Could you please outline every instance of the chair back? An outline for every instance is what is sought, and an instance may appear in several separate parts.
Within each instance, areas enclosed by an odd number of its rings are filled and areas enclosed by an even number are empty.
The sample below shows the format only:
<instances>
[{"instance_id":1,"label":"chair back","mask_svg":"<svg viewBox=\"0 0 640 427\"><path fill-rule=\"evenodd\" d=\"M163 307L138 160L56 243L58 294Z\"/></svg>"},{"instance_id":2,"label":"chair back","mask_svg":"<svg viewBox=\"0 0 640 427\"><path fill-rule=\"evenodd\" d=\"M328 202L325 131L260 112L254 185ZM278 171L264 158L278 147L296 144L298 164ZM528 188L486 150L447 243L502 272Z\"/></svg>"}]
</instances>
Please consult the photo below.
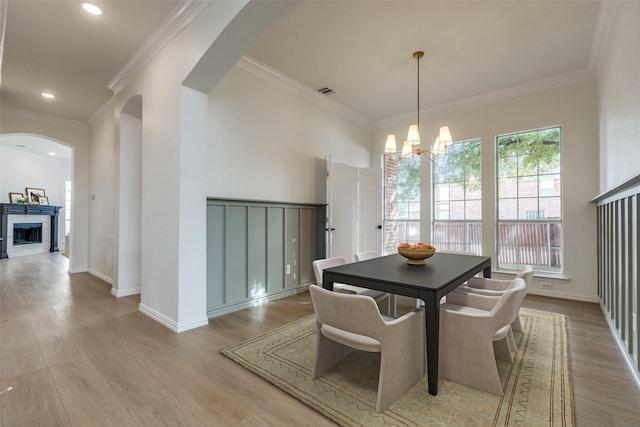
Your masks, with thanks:
<instances>
[{"instance_id":1,"label":"chair back","mask_svg":"<svg viewBox=\"0 0 640 427\"><path fill-rule=\"evenodd\" d=\"M490 316L495 317L497 325L502 326L511 324L518 315L521 304L526 294L526 284L523 278L515 278L502 296L500 296L498 301L491 311Z\"/></svg>"},{"instance_id":2,"label":"chair back","mask_svg":"<svg viewBox=\"0 0 640 427\"><path fill-rule=\"evenodd\" d=\"M329 258L316 260L312 263L317 286L322 286L322 279L324 269L330 268L346 264L347 260L343 257L338 256Z\"/></svg>"},{"instance_id":3,"label":"chair back","mask_svg":"<svg viewBox=\"0 0 640 427\"><path fill-rule=\"evenodd\" d=\"M385 323L381 315L378 307L375 301L370 297L361 295L333 292L312 284L309 288L316 315L316 321L333 327L341 330L357 334L376 338L384 331Z\"/></svg>"},{"instance_id":4,"label":"chair back","mask_svg":"<svg viewBox=\"0 0 640 427\"><path fill-rule=\"evenodd\" d=\"M374 250L370 251L366 251L357 253L354 256L356 262L361 261L369 259L376 258L380 256L378 252Z\"/></svg>"},{"instance_id":5,"label":"chair back","mask_svg":"<svg viewBox=\"0 0 640 427\"><path fill-rule=\"evenodd\" d=\"M526 286L525 295L528 290L531 284L534 272L533 269L532 265L528 265L524 267L522 271L515 276L515 278L522 278L525 282Z\"/></svg>"}]
</instances>

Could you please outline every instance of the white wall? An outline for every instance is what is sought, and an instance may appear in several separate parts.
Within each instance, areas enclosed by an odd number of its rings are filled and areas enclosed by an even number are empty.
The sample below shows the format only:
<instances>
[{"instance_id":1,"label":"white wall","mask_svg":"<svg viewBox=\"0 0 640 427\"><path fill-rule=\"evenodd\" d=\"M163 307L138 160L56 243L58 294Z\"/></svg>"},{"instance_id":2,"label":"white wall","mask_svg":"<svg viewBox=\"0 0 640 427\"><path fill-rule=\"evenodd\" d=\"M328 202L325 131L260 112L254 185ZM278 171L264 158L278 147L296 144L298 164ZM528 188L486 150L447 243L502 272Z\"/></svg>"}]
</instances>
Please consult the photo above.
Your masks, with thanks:
<instances>
[{"instance_id":1,"label":"white wall","mask_svg":"<svg viewBox=\"0 0 640 427\"><path fill-rule=\"evenodd\" d=\"M114 239L113 217L114 213L113 202L114 178L113 174L114 166L114 141L115 135L114 122L111 115L106 115L104 120L97 122L91 129L92 143L90 157L91 166L90 171L89 212L89 226L91 231L89 235L89 272L112 284L113 280L112 275L114 259L113 249Z\"/></svg>"},{"instance_id":2,"label":"white wall","mask_svg":"<svg viewBox=\"0 0 640 427\"><path fill-rule=\"evenodd\" d=\"M69 272L88 271L88 237L89 233L88 216L89 160L90 145L89 128L83 123L2 107L0 111L0 119L3 133L23 133L39 135L62 142L73 147L72 174L73 178L72 223Z\"/></svg>"},{"instance_id":3,"label":"white wall","mask_svg":"<svg viewBox=\"0 0 640 427\"><path fill-rule=\"evenodd\" d=\"M213 197L225 197L306 203L324 203L326 198L325 190L326 170L325 157L330 154L334 162L340 162L359 167L369 167L369 152L370 130L301 96L280 87L236 66L231 69L209 94L208 175L207 195Z\"/></svg>"},{"instance_id":4,"label":"white wall","mask_svg":"<svg viewBox=\"0 0 640 427\"><path fill-rule=\"evenodd\" d=\"M9 203L9 192L18 192L25 193L25 187L45 189L50 205L64 206L65 198L65 181L70 179L71 175L70 162L50 157L42 156L2 146L0 150L0 200L4 203Z\"/></svg>"},{"instance_id":5,"label":"white wall","mask_svg":"<svg viewBox=\"0 0 640 427\"><path fill-rule=\"evenodd\" d=\"M250 2L206 2L206 8L156 55L150 62L115 94L113 108L115 118L114 129L120 128L120 112L132 96L141 95L143 100L142 128L141 175L141 311L172 329L181 331L206 324L206 264L203 254L206 248L205 234L193 236L192 229L197 228L203 230L206 226L206 155L202 149L206 144L206 120L197 119L202 112L206 112L206 95L211 87L201 92L202 97L184 90L184 82L188 79L192 89L204 82L213 85L259 36L260 28L273 22L289 10L293 3ZM94 130L93 147L106 147L112 144L107 135ZM92 260L108 260L109 254L92 255ZM96 241L91 250L107 251ZM195 124L201 128L182 129ZM245 35L239 39L234 34ZM115 172L112 166L111 180ZM114 224L113 214L110 221Z\"/></svg>"},{"instance_id":6,"label":"white wall","mask_svg":"<svg viewBox=\"0 0 640 427\"><path fill-rule=\"evenodd\" d=\"M640 173L640 2L632 1L628 2L616 2L614 17L605 52L603 57L598 89L599 93L600 153L600 193L611 189Z\"/></svg>"},{"instance_id":7,"label":"white wall","mask_svg":"<svg viewBox=\"0 0 640 427\"><path fill-rule=\"evenodd\" d=\"M532 286L532 293L543 293L541 283L553 283L553 290L543 292L550 295L597 302L596 229L596 208L590 201L598 191L598 121L596 81L586 81L580 83L457 110L433 114L421 118L423 141L433 141L439 127L446 124L450 127L454 140L481 138L483 143L482 153L483 241L483 254L495 257L495 186L495 137L500 134L558 125L562 126L562 149L564 275L568 280L558 281L536 278ZM429 241L431 216L430 199L430 173L427 162L423 162L423 179L421 231L423 240ZM390 126L376 130L373 140L372 161L379 161L387 134L395 132L398 142L406 139L407 124Z\"/></svg>"}]
</instances>

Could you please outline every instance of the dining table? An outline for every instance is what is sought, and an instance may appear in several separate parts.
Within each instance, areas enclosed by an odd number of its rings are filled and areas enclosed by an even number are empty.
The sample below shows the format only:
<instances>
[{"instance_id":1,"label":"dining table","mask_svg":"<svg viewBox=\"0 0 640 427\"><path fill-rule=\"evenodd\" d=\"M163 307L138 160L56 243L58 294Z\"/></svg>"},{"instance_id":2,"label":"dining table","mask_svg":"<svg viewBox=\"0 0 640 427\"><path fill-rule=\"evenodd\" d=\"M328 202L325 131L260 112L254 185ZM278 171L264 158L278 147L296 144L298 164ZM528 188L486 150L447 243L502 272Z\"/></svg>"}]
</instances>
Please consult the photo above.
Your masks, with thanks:
<instances>
[{"instance_id":1,"label":"dining table","mask_svg":"<svg viewBox=\"0 0 640 427\"><path fill-rule=\"evenodd\" d=\"M419 299L424 302L425 316L425 328L427 348L427 362L428 390L431 395L437 395L438 389L439 322L440 318L439 314L441 299L470 278L482 272L483 277L491 277L491 257L438 252L426 259L424 265L407 264L407 259L397 253L329 268L323 271L323 288L333 290L334 283L347 284Z\"/></svg>"}]
</instances>

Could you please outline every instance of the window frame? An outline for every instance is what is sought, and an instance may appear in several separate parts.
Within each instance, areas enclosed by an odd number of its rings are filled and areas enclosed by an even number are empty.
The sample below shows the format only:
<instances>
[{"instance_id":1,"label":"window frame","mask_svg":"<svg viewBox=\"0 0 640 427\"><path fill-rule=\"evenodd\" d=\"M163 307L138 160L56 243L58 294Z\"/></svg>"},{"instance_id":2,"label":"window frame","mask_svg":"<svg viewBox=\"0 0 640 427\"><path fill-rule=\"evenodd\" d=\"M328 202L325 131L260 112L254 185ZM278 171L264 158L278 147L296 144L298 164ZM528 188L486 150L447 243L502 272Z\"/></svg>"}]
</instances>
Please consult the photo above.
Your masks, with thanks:
<instances>
[{"instance_id":1,"label":"window frame","mask_svg":"<svg viewBox=\"0 0 640 427\"><path fill-rule=\"evenodd\" d=\"M495 243L496 269L504 271L515 271L520 269L525 265L533 265L534 271L545 275L562 277L564 272L563 182L562 125L550 126L501 134L495 137L495 218L496 222L495 233ZM515 176L500 177L501 156L500 141L506 137L516 137L534 132L538 133L556 130L558 132L558 148L557 171L540 173L540 157L539 155L535 174L521 174L519 170ZM542 212L540 200L549 199L553 197L559 198L558 217L546 218L540 218ZM530 179L535 176L537 193L535 197L527 196L520 197L520 191L524 186L519 182L522 177ZM544 181L539 177L552 176L557 175L557 193L550 196L542 195L546 188L540 184ZM502 218L501 209L501 200L510 200L516 201L515 218ZM515 179L515 187L516 197L511 198L501 197L502 186L507 179ZM521 199L536 199L536 209L525 209L521 212ZM514 248L514 262L504 261L502 257L507 256L505 251ZM505 233L503 227L509 224L515 228L516 237L501 237L506 235L513 236L511 231ZM521 154L518 148L516 157L516 164L518 169L521 163ZM513 238L518 241L514 244L504 240L508 238ZM546 255L547 265L540 262ZM546 231L540 232L542 226L546 226ZM546 248L548 252L545 256L542 249ZM528 215L537 218L526 219ZM531 231L522 231L528 227ZM556 261L560 266L554 267ZM525 252L521 248L529 248ZM547 243L541 243L545 238ZM529 215L534 211L536 215ZM530 262L535 259L539 262ZM558 252L553 253L554 249Z\"/></svg>"},{"instance_id":2,"label":"window frame","mask_svg":"<svg viewBox=\"0 0 640 427\"><path fill-rule=\"evenodd\" d=\"M482 212L483 208L482 187L482 138L472 138L465 140L455 141L447 148L444 154L435 158L431 170L431 228L432 244L442 251L463 252L475 253L479 256L482 252L482 233L483 223ZM460 144L471 145L477 144L479 152L479 170L477 179L479 198L470 198L467 186L471 180L466 162L462 172L464 177L463 181L454 181L450 179L446 182L450 196L452 184L462 183L462 199L447 199L464 205L462 218L445 218L438 218L439 190L438 184L445 184L437 177L437 163L446 157L450 147ZM473 219L468 218L467 202L477 202L479 206L479 218ZM446 228L447 240L443 241L437 237L442 233L437 230L438 223L444 223L449 224ZM450 236L454 234L462 234L464 238L455 240ZM477 235L477 239L471 238L471 242L469 236Z\"/></svg>"}]
</instances>

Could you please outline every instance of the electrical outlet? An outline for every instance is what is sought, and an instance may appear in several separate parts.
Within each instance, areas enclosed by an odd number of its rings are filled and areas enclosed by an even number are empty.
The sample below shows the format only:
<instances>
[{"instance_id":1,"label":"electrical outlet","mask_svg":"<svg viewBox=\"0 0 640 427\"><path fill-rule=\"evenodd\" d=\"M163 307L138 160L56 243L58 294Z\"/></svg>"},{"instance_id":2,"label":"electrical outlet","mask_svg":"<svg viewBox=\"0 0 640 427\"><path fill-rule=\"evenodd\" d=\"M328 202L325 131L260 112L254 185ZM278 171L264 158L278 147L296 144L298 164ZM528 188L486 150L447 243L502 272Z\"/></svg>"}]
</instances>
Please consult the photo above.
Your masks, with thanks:
<instances>
[{"instance_id":1,"label":"electrical outlet","mask_svg":"<svg viewBox=\"0 0 640 427\"><path fill-rule=\"evenodd\" d=\"M541 285L542 289L551 290L553 290L553 284L551 283L544 283Z\"/></svg>"},{"instance_id":2,"label":"electrical outlet","mask_svg":"<svg viewBox=\"0 0 640 427\"><path fill-rule=\"evenodd\" d=\"M286 267L286 274L291 274L291 268L290 264L287 264Z\"/></svg>"}]
</instances>

